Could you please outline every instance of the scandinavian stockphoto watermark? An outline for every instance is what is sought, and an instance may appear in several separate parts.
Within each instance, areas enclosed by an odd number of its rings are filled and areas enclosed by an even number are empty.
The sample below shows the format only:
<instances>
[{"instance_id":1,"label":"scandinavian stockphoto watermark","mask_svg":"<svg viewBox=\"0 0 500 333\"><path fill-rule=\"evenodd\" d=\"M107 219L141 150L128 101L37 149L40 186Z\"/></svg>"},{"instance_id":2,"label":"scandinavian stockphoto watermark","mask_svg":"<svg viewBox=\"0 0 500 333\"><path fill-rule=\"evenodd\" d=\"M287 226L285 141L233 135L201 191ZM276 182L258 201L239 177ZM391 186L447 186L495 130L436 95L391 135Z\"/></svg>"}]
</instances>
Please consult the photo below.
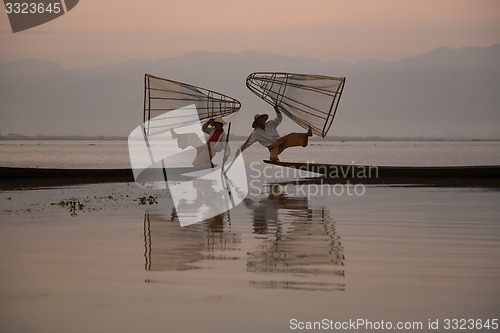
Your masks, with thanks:
<instances>
[{"instance_id":1,"label":"scandinavian stockphoto watermark","mask_svg":"<svg viewBox=\"0 0 500 333\"><path fill-rule=\"evenodd\" d=\"M79 0L27 0L29 1L4 0L5 11L8 17L11 27L13 33L19 32L25 30L35 27L53 20L65 14L74 8L78 4Z\"/></svg>"},{"instance_id":2,"label":"scandinavian stockphoto watermark","mask_svg":"<svg viewBox=\"0 0 500 333\"><path fill-rule=\"evenodd\" d=\"M243 156L234 154L239 147L228 141L208 145L206 135L202 129L202 124L195 105L190 105L160 115L137 127L130 134L128 140L129 156L135 180L138 185L144 188L169 191L176 211L176 215L181 226L185 226L200 222L228 211L244 200L248 193L248 185ZM179 126L179 119L183 119L182 126ZM148 131L154 127L155 131Z\"/></svg>"},{"instance_id":3,"label":"scandinavian stockphoto watermark","mask_svg":"<svg viewBox=\"0 0 500 333\"><path fill-rule=\"evenodd\" d=\"M338 331L365 331L372 332L376 331L385 332L389 331L393 332L404 331L414 332L419 331L431 332L438 331L461 331L465 332L478 331L496 331L499 327L499 323L497 318L445 318L441 319L437 318L418 321L401 321L379 320L372 320L364 318L352 318L345 320L336 320L327 318L317 321L305 321L294 318L289 320L289 329L301 331L305 330L309 331L313 330Z\"/></svg>"},{"instance_id":4,"label":"scandinavian stockphoto watermark","mask_svg":"<svg viewBox=\"0 0 500 333\"><path fill-rule=\"evenodd\" d=\"M378 167L374 166L352 165L332 165L318 164L307 161L296 168L285 168L281 167L277 168L272 165L266 165L262 166L261 163L255 162L250 163L248 176L250 192L255 195L266 194L276 194L269 192L277 191L278 187L280 193L290 196L312 197L319 196L363 196L366 192L366 188L365 183L370 181L379 177ZM272 186L261 186L264 184L269 184Z\"/></svg>"}]
</instances>

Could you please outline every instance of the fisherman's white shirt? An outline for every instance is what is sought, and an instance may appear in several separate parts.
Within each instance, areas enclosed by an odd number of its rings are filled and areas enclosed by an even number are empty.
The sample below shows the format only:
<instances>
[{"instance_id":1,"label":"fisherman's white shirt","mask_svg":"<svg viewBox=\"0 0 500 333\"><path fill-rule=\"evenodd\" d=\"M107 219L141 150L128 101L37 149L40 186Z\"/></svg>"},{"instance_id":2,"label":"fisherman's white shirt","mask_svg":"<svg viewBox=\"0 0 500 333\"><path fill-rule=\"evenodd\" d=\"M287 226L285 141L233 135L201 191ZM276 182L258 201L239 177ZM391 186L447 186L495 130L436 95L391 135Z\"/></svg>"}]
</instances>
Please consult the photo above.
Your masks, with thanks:
<instances>
[{"instance_id":1,"label":"fisherman's white shirt","mask_svg":"<svg viewBox=\"0 0 500 333\"><path fill-rule=\"evenodd\" d=\"M263 130L259 127L255 128L251 134L247 144L247 147L251 145L256 142L258 142L265 147L269 146L273 143L280 138L280 136L277 130L277 126L282 122L283 117L281 113L278 113L275 119L267 121L265 124L265 129Z\"/></svg>"}]
</instances>

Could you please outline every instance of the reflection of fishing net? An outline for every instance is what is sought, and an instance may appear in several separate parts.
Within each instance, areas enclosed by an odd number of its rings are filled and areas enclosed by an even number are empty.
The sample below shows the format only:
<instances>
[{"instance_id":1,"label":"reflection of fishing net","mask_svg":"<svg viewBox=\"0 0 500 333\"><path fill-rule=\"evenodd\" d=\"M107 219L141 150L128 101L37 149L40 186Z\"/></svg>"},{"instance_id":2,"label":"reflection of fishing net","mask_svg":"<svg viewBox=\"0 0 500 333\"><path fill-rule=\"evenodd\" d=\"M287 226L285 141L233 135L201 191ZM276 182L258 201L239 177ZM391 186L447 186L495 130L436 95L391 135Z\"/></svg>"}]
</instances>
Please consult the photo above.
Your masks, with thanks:
<instances>
[{"instance_id":1,"label":"reflection of fishing net","mask_svg":"<svg viewBox=\"0 0 500 333\"><path fill-rule=\"evenodd\" d=\"M235 99L225 95L206 89L175 81L153 76L149 74L145 74L144 114L145 134L149 135L165 131L171 128L176 128L185 126L214 117L228 115L239 110L241 106L240 102ZM167 113L174 110L191 105L195 104L198 116L179 116L179 113L172 113L171 118ZM165 122L169 124L168 128L165 127ZM155 124L155 117L159 118Z\"/></svg>"},{"instance_id":2,"label":"reflection of fishing net","mask_svg":"<svg viewBox=\"0 0 500 333\"><path fill-rule=\"evenodd\" d=\"M324 138L332 124L345 83L345 78L303 74L263 72L249 74L246 80L247 87L258 96L273 106L277 106L286 115L300 126L306 129L311 126L313 133Z\"/></svg>"}]
</instances>

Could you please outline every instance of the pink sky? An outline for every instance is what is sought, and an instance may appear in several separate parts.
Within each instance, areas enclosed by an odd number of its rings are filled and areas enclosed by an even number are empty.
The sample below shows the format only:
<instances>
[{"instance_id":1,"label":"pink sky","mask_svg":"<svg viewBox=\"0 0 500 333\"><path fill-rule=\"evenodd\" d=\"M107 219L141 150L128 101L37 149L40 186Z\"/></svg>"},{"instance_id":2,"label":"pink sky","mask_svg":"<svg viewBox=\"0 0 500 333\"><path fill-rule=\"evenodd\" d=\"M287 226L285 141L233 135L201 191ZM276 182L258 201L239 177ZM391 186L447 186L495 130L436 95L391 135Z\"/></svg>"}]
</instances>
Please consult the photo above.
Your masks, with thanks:
<instances>
[{"instance_id":1,"label":"pink sky","mask_svg":"<svg viewBox=\"0 0 500 333\"><path fill-rule=\"evenodd\" d=\"M64 16L38 27L15 34L11 33L6 13L0 14L0 63L23 58L35 58L55 61L69 68L90 66L136 59L150 59L175 56L194 51L220 51L239 52L251 50L278 53L293 56L303 56L326 60L343 60L354 62L368 58L395 60L429 51L440 46L458 47L471 46L487 46L500 42L500 1L496 0L316 0L307 1L285 0L264 0L242 1L231 0L209 1L200 0L182 1L149 0L137 1L113 0L80 0L78 6Z\"/></svg>"}]
</instances>

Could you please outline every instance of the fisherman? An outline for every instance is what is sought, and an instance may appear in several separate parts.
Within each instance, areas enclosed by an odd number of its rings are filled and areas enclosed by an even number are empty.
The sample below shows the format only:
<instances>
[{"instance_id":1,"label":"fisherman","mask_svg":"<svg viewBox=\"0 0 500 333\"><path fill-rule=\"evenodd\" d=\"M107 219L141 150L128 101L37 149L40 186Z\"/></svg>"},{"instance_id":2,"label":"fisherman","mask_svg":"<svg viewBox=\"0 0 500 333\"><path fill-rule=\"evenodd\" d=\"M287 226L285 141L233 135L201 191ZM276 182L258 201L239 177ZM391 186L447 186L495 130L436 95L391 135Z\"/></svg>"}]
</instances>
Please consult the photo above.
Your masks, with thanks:
<instances>
[{"instance_id":1,"label":"fisherman","mask_svg":"<svg viewBox=\"0 0 500 333\"><path fill-rule=\"evenodd\" d=\"M252 126L254 129L248 138L238 151L237 155L246 149L254 143L258 141L262 145L268 148L270 155L270 161L279 161L278 155L287 148L295 146L299 146L306 147L308 144L308 139L312 134L312 130L310 126L307 133L290 133L282 137L281 138L277 130L277 126L281 123L283 117L277 105L273 107L276 113L276 118L272 120L267 121L269 117L267 114L255 114Z\"/></svg>"},{"instance_id":2,"label":"fisherman","mask_svg":"<svg viewBox=\"0 0 500 333\"><path fill-rule=\"evenodd\" d=\"M196 149L196 156L192 163L196 167L214 167L212 160L215 153L224 150L224 143L226 139L226 135L223 126L227 123L220 117L210 119L201 126L204 133L208 134L208 139L205 145L196 133L176 133L173 128L170 131L173 139L176 139L178 147L184 150L188 147L192 147Z\"/></svg>"},{"instance_id":3,"label":"fisherman","mask_svg":"<svg viewBox=\"0 0 500 333\"><path fill-rule=\"evenodd\" d=\"M226 135L223 127L226 123L222 117L216 117L210 119L202 125L202 129L204 133L208 134L208 138L207 143L210 150L212 156L213 153L218 152L224 149L224 143L226 140Z\"/></svg>"}]
</instances>

